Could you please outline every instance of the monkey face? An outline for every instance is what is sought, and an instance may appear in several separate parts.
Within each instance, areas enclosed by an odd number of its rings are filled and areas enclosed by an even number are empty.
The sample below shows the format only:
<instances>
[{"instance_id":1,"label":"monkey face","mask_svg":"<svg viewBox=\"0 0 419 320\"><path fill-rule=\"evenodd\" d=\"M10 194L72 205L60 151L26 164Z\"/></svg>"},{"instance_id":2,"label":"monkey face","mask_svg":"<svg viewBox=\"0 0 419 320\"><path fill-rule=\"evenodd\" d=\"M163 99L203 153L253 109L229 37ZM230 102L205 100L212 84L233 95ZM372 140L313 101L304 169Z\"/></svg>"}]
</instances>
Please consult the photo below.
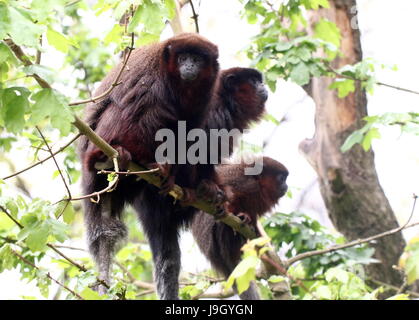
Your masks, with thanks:
<instances>
[{"instance_id":1,"label":"monkey face","mask_svg":"<svg viewBox=\"0 0 419 320\"><path fill-rule=\"evenodd\" d=\"M263 191L267 194L269 194L271 199L276 202L285 195L288 189L288 186L286 182L289 173L287 169L284 165L277 161L273 159L268 157L263 157L263 170L260 179L260 184Z\"/></svg>"},{"instance_id":2,"label":"monkey face","mask_svg":"<svg viewBox=\"0 0 419 320\"><path fill-rule=\"evenodd\" d=\"M198 54L188 53L182 53L177 55L177 63L180 76L182 80L188 81L192 81L196 79L201 71L204 64L204 58Z\"/></svg>"}]
</instances>

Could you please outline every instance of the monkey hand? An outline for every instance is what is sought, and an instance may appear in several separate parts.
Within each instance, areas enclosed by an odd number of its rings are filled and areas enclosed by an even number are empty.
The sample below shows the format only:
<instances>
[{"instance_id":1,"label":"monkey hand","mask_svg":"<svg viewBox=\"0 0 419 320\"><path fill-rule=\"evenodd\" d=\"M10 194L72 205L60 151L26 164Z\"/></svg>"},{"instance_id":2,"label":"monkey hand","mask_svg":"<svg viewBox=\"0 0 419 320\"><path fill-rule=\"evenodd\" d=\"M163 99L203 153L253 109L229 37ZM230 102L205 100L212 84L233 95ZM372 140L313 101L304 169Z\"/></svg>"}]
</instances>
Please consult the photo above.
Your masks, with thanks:
<instances>
[{"instance_id":1,"label":"monkey hand","mask_svg":"<svg viewBox=\"0 0 419 320\"><path fill-rule=\"evenodd\" d=\"M219 206L226 202L227 198L224 192L216 183L212 181L207 179L203 179L199 184L196 192L198 197L205 199L213 203L217 206Z\"/></svg>"},{"instance_id":2,"label":"monkey hand","mask_svg":"<svg viewBox=\"0 0 419 320\"><path fill-rule=\"evenodd\" d=\"M175 176L172 171L172 165L167 163L151 163L146 166L150 169L159 169L159 172L162 177L162 181L159 193L165 195L169 193L173 188L175 184Z\"/></svg>"},{"instance_id":3,"label":"monkey hand","mask_svg":"<svg viewBox=\"0 0 419 320\"><path fill-rule=\"evenodd\" d=\"M87 167L91 170L102 170L109 169L113 168L113 160L108 157L100 150L96 149L87 154L86 160L87 162ZM111 146L118 151L118 160L119 168L124 170L128 168L128 164L132 159L131 153L121 146L117 145L118 146Z\"/></svg>"},{"instance_id":4,"label":"monkey hand","mask_svg":"<svg viewBox=\"0 0 419 320\"><path fill-rule=\"evenodd\" d=\"M242 212L241 212L236 215L236 216L240 218L241 219L243 223L250 224L252 224L252 218L250 214Z\"/></svg>"}]
</instances>

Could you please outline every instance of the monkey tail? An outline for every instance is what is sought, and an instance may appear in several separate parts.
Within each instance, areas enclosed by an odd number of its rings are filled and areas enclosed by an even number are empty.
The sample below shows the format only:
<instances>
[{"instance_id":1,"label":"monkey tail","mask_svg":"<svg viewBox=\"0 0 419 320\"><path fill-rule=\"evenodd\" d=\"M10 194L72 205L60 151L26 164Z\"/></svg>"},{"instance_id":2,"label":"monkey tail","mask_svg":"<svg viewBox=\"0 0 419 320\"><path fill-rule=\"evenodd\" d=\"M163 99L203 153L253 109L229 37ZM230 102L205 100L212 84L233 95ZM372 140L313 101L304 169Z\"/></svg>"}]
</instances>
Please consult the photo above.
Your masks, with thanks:
<instances>
[{"instance_id":1,"label":"monkey tail","mask_svg":"<svg viewBox=\"0 0 419 320\"><path fill-rule=\"evenodd\" d=\"M228 277L240 261L241 255L241 247L245 244L245 239L231 228L223 223L217 221L211 216L203 212L198 212L195 216L191 225L192 233L201 251L210 262L214 269L225 277ZM252 282L248 290L239 295L242 300L259 300L260 298L256 284Z\"/></svg>"}]
</instances>

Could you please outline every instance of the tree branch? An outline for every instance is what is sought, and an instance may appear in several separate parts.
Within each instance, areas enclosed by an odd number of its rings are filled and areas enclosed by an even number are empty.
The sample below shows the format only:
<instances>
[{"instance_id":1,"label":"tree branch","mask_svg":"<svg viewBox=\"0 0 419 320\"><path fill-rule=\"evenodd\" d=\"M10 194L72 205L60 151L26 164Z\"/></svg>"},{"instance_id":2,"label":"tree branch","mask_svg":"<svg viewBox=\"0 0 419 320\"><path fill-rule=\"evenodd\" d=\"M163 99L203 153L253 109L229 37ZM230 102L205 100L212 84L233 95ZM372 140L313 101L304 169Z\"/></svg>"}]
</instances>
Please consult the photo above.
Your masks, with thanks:
<instances>
[{"instance_id":1,"label":"tree branch","mask_svg":"<svg viewBox=\"0 0 419 320\"><path fill-rule=\"evenodd\" d=\"M68 291L76 297L81 300L85 300L84 298L80 296L80 295L68 287L51 276L48 271L48 273L46 273L46 275L49 279L53 281L57 284L63 288ZM28 260L18 253L16 251L12 250L13 254L23 261L24 262L34 268L41 271L41 269Z\"/></svg>"},{"instance_id":2,"label":"tree branch","mask_svg":"<svg viewBox=\"0 0 419 320\"><path fill-rule=\"evenodd\" d=\"M406 224L402 226L396 228L373 236L362 239L355 240L345 244L332 246L328 248L320 250L312 251L303 253L291 258L284 262L286 265L288 267L298 261L311 257L324 254L333 252L366 243L371 242L378 239L392 235L397 233L408 228L414 227L419 225L419 222L414 223L410 224L409 223L414 213L416 204L418 197L417 195L413 195L414 200L411 214Z\"/></svg>"},{"instance_id":3,"label":"tree branch","mask_svg":"<svg viewBox=\"0 0 419 320\"><path fill-rule=\"evenodd\" d=\"M49 156L44 159L41 160L30 166L12 174L8 176L1 178L2 180L6 180L19 175L20 174L33 168L34 167L44 163L46 161L50 159L61 152L65 149L75 141L82 135L80 134L78 134L73 138L65 145L55 152L54 152Z\"/></svg>"},{"instance_id":4,"label":"tree branch","mask_svg":"<svg viewBox=\"0 0 419 320\"><path fill-rule=\"evenodd\" d=\"M38 126L36 126L36 128L49 152L56 166L64 185L67 191L68 197L71 198L72 198L71 192L68 185L58 164L52 151L52 150L49 145L41 130L40 130Z\"/></svg>"}]
</instances>

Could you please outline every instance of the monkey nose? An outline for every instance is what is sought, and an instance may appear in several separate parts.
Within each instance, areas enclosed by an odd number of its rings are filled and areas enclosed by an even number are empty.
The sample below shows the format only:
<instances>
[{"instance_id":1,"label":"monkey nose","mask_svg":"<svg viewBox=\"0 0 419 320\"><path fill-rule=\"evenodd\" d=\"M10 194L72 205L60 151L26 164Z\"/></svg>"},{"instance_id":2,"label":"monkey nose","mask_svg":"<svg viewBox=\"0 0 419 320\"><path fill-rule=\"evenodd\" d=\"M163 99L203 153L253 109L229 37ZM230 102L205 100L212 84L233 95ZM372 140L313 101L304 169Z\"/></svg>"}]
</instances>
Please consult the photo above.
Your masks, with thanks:
<instances>
[{"instance_id":1,"label":"monkey nose","mask_svg":"<svg viewBox=\"0 0 419 320\"><path fill-rule=\"evenodd\" d=\"M264 103L268 98L268 92L265 87L264 85L263 85L258 88L258 93L260 97L263 101Z\"/></svg>"}]
</instances>

